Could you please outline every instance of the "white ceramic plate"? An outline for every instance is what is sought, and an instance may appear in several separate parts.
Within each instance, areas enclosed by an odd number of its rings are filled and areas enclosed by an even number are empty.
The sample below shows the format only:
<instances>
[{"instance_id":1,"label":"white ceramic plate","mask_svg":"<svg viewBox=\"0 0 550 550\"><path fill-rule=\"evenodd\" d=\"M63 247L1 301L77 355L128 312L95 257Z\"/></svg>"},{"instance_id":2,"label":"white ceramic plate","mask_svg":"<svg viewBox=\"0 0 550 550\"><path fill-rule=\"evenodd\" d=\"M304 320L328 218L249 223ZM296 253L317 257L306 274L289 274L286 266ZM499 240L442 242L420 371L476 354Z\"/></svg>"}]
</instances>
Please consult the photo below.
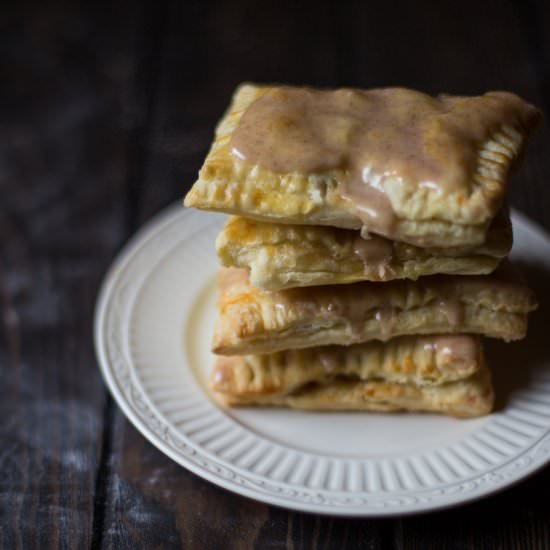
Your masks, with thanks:
<instances>
[{"instance_id":1,"label":"white ceramic plate","mask_svg":"<svg viewBox=\"0 0 550 550\"><path fill-rule=\"evenodd\" d=\"M550 458L550 360L547 342L548 316L543 309L533 315L528 339L517 344L488 343L489 360L493 370L498 398L497 412L481 419L461 420L426 414L322 413L269 409L225 409L217 405L205 386L213 358L208 349L215 315L215 237L225 217L185 210L179 205L166 210L145 226L123 250L106 277L97 305L95 331L97 353L104 378L120 407L144 436L175 461L204 478L231 491L272 504L303 511L350 516L385 516L437 509L469 501L504 488L542 467ZM533 287L550 273L550 239L523 216L514 213L515 240L514 258L531 266L527 272Z\"/></svg>"}]
</instances>

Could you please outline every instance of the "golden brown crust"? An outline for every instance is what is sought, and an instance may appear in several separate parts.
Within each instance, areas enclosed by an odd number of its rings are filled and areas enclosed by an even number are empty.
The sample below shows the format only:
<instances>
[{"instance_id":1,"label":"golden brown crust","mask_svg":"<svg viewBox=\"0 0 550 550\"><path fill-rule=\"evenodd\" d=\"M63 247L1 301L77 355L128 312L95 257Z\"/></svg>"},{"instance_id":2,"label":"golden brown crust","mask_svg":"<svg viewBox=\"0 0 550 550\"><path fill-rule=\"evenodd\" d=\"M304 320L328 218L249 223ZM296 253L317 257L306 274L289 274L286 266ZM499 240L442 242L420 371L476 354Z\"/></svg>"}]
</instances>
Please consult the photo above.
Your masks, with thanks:
<instances>
[{"instance_id":1,"label":"golden brown crust","mask_svg":"<svg viewBox=\"0 0 550 550\"><path fill-rule=\"evenodd\" d=\"M388 412L397 411L418 411L442 413L465 418L481 416L491 412L494 401L494 396L489 369L483 365L475 374L467 378L439 385L418 385L377 380L349 380L336 378L327 384L307 384L292 392L286 393L269 392L263 393L240 393L218 392L217 394L226 405L245 406L250 405L287 407L310 410L347 410ZM231 362L238 363L241 358L223 358L228 362L225 367L230 369Z\"/></svg>"},{"instance_id":2,"label":"golden brown crust","mask_svg":"<svg viewBox=\"0 0 550 550\"><path fill-rule=\"evenodd\" d=\"M490 273L496 268L501 258L507 255L512 245L512 231L508 214L505 210L494 220L484 244L474 247L422 248L399 242L384 241L391 251L390 260L381 262L374 258L370 261L360 254L356 242L362 240L357 231L319 226L288 225L259 222L240 217L231 217L218 237L216 245L219 258L223 266L246 268L249 272L251 284L267 291L294 287L349 283L360 281L386 281L403 278L415 280L419 277L438 273L470 275Z\"/></svg>"},{"instance_id":3,"label":"golden brown crust","mask_svg":"<svg viewBox=\"0 0 550 550\"><path fill-rule=\"evenodd\" d=\"M221 270L222 289L219 300L219 315L213 341L213 352L224 355L234 355L264 353L323 345L346 345L372 340L386 340L392 337L410 334L459 333L474 333L509 340L522 339L526 333L527 313L537 307L534 294L502 266L494 274L487 276L440 276L424 277L415 282L405 280L391 281L383 284L367 282L345 285L299 288L275 292L261 291L250 284L245 271L232 268Z\"/></svg>"},{"instance_id":4,"label":"golden brown crust","mask_svg":"<svg viewBox=\"0 0 550 550\"><path fill-rule=\"evenodd\" d=\"M281 223L331 226L358 229L362 224L350 202L342 198L340 189L346 173L338 170L320 174L277 174L240 160L230 153L229 146L231 136L246 108L266 91L266 87L243 85L235 92L231 106L217 128L214 143L199 174L199 178L185 199L185 206L240 215L259 220ZM477 152L478 160L476 174L472 175L471 188L444 198L425 189L413 189L388 182L384 189L397 217L394 239L425 246L453 246L482 243L491 220L501 205L511 164L520 153L528 133L527 128L503 126Z\"/></svg>"},{"instance_id":5,"label":"golden brown crust","mask_svg":"<svg viewBox=\"0 0 550 550\"><path fill-rule=\"evenodd\" d=\"M464 335L451 336L407 336L395 338L385 343L376 341L348 346L332 346L284 351L273 354L219 357L211 374L211 388L218 392L242 396L291 393L310 383L327 384L340 377L361 381L377 379L399 384L438 385L465 378L477 372L483 363L483 354L479 337Z\"/></svg>"}]
</instances>

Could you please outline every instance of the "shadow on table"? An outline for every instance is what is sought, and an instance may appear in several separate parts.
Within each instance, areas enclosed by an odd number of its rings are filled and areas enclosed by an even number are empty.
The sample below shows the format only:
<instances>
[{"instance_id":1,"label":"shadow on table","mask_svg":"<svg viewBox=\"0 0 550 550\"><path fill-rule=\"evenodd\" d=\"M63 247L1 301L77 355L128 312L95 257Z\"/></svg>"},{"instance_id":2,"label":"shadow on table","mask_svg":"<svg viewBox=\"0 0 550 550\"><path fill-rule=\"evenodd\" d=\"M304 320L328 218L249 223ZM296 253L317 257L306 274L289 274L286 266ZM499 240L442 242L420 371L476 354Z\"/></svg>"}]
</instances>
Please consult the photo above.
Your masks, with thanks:
<instances>
[{"instance_id":1,"label":"shadow on table","mask_svg":"<svg viewBox=\"0 0 550 550\"><path fill-rule=\"evenodd\" d=\"M502 410L512 395L516 392L527 386L535 373L543 368L544 364L550 362L550 288L548 284L550 280L550 270L542 265L522 263L516 261L515 264L525 276L528 284L535 292L539 303L539 308L529 316L528 335L524 340L507 344L499 340L485 339L485 347L488 363L492 371L496 396L495 411Z\"/></svg>"}]
</instances>

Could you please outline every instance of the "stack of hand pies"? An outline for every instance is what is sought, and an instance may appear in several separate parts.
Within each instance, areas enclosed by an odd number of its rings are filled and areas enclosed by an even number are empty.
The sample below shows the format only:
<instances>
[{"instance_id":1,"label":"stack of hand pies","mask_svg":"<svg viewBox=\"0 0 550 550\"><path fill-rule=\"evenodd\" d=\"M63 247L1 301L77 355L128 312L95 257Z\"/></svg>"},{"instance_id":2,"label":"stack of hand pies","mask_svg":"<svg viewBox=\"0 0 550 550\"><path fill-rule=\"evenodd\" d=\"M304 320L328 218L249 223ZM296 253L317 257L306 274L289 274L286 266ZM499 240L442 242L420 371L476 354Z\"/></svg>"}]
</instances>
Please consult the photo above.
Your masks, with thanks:
<instances>
[{"instance_id":1,"label":"stack of hand pies","mask_svg":"<svg viewBox=\"0 0 550 550\"><path fill-rule=\"evenodd\" d=\"M482 347L481 335L511 341L525 337L528 313L536 308L536 299L506 258L512 245L512 229L505 199L508 177L541 115L539 110L509 92L490 92L478 97L432 96L401 88L365 90L318 90L303 88L243 85L236 92L230 107L217 128L215 140L195 183L185 200L186 206L232 214L217 240L217 252L223 267L219 276L219 313L212 349L219 357L211 374L211 388L229 405L284 406L315 410L430 411L468 418L489 413L493 404L493 390Z\"/></svg>"}]
</instances>

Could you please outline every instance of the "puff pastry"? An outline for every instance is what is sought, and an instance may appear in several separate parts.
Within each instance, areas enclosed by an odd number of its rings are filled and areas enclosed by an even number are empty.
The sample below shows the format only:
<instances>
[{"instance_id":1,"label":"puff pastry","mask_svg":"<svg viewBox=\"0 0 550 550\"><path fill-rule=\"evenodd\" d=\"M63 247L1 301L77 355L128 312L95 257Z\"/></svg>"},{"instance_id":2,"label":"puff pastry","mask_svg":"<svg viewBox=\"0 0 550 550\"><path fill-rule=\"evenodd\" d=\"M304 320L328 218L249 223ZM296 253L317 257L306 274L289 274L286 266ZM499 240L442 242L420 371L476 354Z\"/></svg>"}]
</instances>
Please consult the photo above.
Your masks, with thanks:
<instances>
[{"instance_id":1,"label":"puff pastry","mask_svg":"<svg viewBox=\"0 0 550 550\"><path fill-rule=\"evenodd\" d=\"M245 357L221 357L213 372L212 388L226 405L242 405L278 406L312 410L354 410L387 412L405 410L443 413L458 417L474 417L488 414L493 406L494 396L489 369L483 363L473 376L437 385L420 385L376 379L355 378L335 375L329 382L325 379L296 386L265 385L247 388L246 383L243 388L230 380L243 375L240 371L251 369L257 370L258 365L271 365L271 379L284 378L284 371L290 371L296 366L295 362L296 355L288 354L278 355L276 359L268 359Z\"/></svg>"},{"instance_id":2,"label":"puff pastry","mask_svg":"<svg viewBox=\"0 0 550 550\"><path fill-rule=\"evenodd\" d=\"M390 172L363 177L371 186L375 186L389 203L395 217L390 231L368 226L354 201L343 195L343 187L349 176L348 168L335 168L309 173L297 171L277 172L240 158L232 152L231 141L244 115L259 99L270 94L296 93L292 89L247 85L237 88L230 107L218 126L212 147L199 173L199 177L185 199L185 206L234 214L265 221L291 224L324 225L353 229L362 227L390 238L422 246L451 246L483 244L489 223L501 205L511 165L520 154L529 133L540 117L540 111L513 95L502 92L492 92L476 98L441 96L434 98L404 89L376 90L372 93L395 95L397 108L412 97L418 99L426 113L419 128L418 150L433 153L429 160L438 164L437 169L443 171L442 181L455 179L459 182L443 193L431 181L421 182ZM268 136L274 127L292 127L293 121L283 118L269 122L264 129ZM477 125L482 131L472 139L468 132L469 128ZM336 123L333 131L329 125L328 140L339 134ZM366 92L342 90L338 93L361 95ZM413 131L405 126L403 136ZM460 138L466 132L468 140ZM401 163L407 158L397 158Z\"/></svg>"},{"instance_id":3,"label":"puff pastry","mask_svg":"<svg viewBox=\"0 0 550 550\"><path fill-rule=\"evenodd\" d=\"M490 273L496 268L501 259L507 255L512 245L512 231L508 213L504 211L494 221L488 233L486 242L475 247L422 248L374 235L364 240L358 231L328 227L275 224L255 221L240 217L230 217L216 242L218 256L223 266L247 268L251 283L258 288L272 290L304 286L350 283L364 280L373 281L386 281L403 278L415 280L420 276L431 275L439 273L469 275Z\"/></svg>"},{"instance_id":4,"label":"puff pastry","mask_svg":"<svg viewBox=\"0 0 550 550\"><path fill-rule=\"evenodd\" d=\"M284 351L271 354L224 357L220 356L211 374L211 388L218 392L242 395L289 394L310 383L328 384L338 377L364 381L376 379L399 384L438 385L468 377L478 371L483 363L483 353L479 337L468 335L431 335L427 336L405 336L392 339L385 343L376 341L348 346L331 346Z\"/></svg>"},{"instance_id":5,"label":"puff pastry","mask_svg":"<svg viewBox=\"0 0 550 550\"><path fill-rule=\"evenodd\" d=\"M440 276L422 277L417 281L399 280L382 283L365 282L343 285L297 288L274 292L259 290L250 284L246 271L235 268L222 269L219 280L220 292L218 307L219 313L214 334L212 348L215 353L224 355L260 354L284 350L335 344L346 345L373 340L387 340L396 336L412 334L455 333L476 333L509 341L524 338L527 326L527 313L537 307L534 295L516 276L508 265L502 266L492 274L485 276Z\"/></svg>"}]
</instances>

